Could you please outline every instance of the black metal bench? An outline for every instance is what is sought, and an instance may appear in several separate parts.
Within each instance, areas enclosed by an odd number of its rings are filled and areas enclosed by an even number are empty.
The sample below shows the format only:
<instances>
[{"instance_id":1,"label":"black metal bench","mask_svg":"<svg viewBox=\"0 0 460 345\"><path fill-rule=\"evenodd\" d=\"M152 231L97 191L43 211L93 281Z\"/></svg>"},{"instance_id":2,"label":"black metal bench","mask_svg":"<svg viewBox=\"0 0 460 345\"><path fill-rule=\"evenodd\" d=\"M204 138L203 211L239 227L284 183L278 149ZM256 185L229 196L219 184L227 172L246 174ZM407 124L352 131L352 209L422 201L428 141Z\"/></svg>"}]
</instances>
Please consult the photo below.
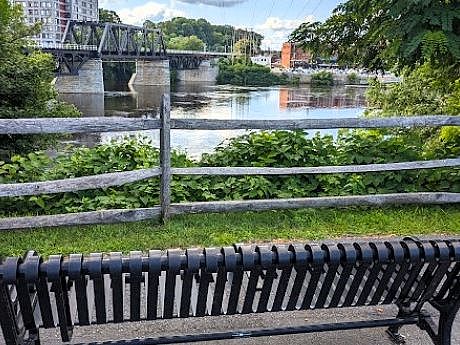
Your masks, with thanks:
<instances>
[{"instance_id":1,"label":"black metal bench","mask_svg":"<svg viewBox=\"0 0 460 345\"><path fill-rule=\"evenodd\" d=\"M399 333L400 326L414 324L427 332L435 344L450 345L452 324L460 307L460 240L422 240L407 238L385 242L331 243L265 247L261 246L227 247L222 249L151 251L145 256L139 252L133 252L124 257L121 253L81 255L76 254L69 257L53 256L44 261L34 252L28 252L24 258L7 258L0 264L0 321L6 345L39 344L39 327L48 328L59 327L63 343L70 341L74 325L84 326L132 321L272 312L302 309L339 308L394 304L399 307L399 313L394 318L277 328L175 336L125 341L112 341L103 344L165 344L207 341L377 327L389 327L388 332L394 341L404 342ZM439 320L422 309L427 303L439 312Z\"/></svg>"}]
</instances>

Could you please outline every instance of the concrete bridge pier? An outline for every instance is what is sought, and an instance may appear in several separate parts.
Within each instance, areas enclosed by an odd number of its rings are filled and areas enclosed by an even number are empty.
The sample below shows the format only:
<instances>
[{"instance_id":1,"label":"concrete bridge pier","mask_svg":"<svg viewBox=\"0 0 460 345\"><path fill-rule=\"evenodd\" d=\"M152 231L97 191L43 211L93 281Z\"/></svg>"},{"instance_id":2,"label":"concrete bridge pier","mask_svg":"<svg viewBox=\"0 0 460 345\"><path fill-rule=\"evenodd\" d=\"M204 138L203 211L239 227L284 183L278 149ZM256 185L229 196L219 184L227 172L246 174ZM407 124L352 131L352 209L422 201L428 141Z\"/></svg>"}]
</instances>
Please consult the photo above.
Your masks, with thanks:
<instances>
[{"instance_id":1,"label":"concrete bridge pier","mask_svg":"<svg viewBox=\"0 0 460 345\"><path fill-rule=\"evenodd\" d=\"M217 63L212 63L209 61L203 61L200 65L198 69L192 69L178 70L177 77L179 81L186 82L215 82L219 71Z\"/></svg>"},{"instance_id":2,"label":"concrete bridge pier","mask_svg":"<svg viewBox=\"0 0 460 345\"><path fill-rule=\"evenodd\" d=\"M104 92L103 70L102 59L91 59L82 65L77 75L65 75L59 76L55 79L54 84L57 90L61 94L81 93L90 94L103 94Z\"/></svg>"},{"instance_id":3,"label":"concrete bridge pier","mask_svg":"<svg viewBox=\"0 0 460 345\"><path fill-rule=\"evenodd\" d=\"M136 72L132 76L129 82L129 85L136 86L159 86L163 85L170 86L170 77L169 60L146 61L138 60L136 62Z\"/></svg>"}]
</instances>

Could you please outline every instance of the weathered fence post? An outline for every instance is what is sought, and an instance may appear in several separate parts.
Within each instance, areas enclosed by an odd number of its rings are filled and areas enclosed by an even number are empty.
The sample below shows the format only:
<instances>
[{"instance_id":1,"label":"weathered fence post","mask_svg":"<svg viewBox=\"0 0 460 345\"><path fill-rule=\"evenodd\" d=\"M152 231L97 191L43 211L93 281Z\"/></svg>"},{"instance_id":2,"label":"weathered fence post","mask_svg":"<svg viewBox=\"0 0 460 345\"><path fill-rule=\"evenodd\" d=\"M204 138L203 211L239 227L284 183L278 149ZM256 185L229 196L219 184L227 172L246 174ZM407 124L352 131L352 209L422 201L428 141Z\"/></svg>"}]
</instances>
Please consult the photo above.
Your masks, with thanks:
<instances>
[{"instance_id":1,"label":"weathered fence post","mask_svg":"<svg viewBox=\"0 0 460 345\"><path fill-rule=\"evenodd\" d=\"M161 178L160 194L161 216L164 223L170 218L171 191L171 152L170 133L171 129L170 118L170 98L169 94L163 95L160 116L161 116L160 143L160 158Z\"/></svg>"}]
</instances>

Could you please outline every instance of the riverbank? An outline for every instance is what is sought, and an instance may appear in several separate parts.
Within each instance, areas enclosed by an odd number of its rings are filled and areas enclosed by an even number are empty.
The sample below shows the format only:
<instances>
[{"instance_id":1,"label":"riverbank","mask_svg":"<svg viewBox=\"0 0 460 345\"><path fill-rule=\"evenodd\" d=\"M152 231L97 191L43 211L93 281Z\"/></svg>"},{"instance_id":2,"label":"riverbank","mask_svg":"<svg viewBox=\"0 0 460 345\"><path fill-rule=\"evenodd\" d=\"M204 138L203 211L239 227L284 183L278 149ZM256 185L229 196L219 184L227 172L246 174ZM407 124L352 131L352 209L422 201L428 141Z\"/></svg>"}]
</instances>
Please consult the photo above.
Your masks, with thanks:
<instances>
[{"instance_id":1,"label":"riverbank","mask_svg":"<svg viewBox=\"0 0 460 345\"><path fill-rule=\"evenodd\" d=\"M460 208L456 206L407 206L395 208L308 209L295 211L279 211L191 215L174 217L167 225L152 222L39 229L28 231L3 232L0 238L0 256L23 255L26 250L34 249L44 256L59 253L65 255L77 252L81 253L141 250L176 248L232 245L233 243L274 242L279 243L328 239L344 237L367 236L448 235L460 235Z\"/></svg>"},{"instance_id":2,"label":"riverbank","mask_svg":"<svg viewBox=\"0 0 460 345\"><path fill-rule=\"evenodd\" d=\"M399 82L400 78L391 73L381 74L368 73L352 70L328 69L304 69L300 68L292 70L292 69L289 70L277 68L273 68L272 73L279 76L283 76L291 80L295 80L300 85L332 85L341 86L339 85L369 86L369 80L375 79L384 84L390 84ZM317 78L325 75L326 75L331 82L326 84L321 82L323 78Z\"/></svg>"}]
</instances>

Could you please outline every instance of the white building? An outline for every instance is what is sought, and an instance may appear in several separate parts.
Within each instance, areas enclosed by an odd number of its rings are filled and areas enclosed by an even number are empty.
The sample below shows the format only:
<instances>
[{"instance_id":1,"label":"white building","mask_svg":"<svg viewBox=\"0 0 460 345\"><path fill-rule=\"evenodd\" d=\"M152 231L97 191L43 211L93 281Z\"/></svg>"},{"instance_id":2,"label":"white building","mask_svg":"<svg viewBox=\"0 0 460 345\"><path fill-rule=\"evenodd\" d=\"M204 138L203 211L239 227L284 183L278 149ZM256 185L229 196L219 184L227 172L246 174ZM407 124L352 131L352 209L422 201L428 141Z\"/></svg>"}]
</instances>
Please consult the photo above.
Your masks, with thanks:
<instances>
[{"instance_id":1,"label":"white building","mask_svg":"<svg viewBox=\"0 0 460 345\"><path fill-rule=\"evenodd\" d=\"M43 46L52 45L57 43L61 43L65 29L68 20L93 21L98 21L98 0L42 0L38 1L22 0L14 0L12 2L23 5L26 22L32 24L36 22L42 22L42 32L32 38L39 44Z\"/></svg>"},{"instance_id":2,"label":"white building","mask_svg":"<svg viewBox=\"0 0 460 345\"><path fill-rule=\"evenodd\" d=\"M251 57L251 62L254 64L256 64L271 68L271 63L272 57L270 56L264 56L261 55L257 56Z\"/></svg>"}]
</instances>

